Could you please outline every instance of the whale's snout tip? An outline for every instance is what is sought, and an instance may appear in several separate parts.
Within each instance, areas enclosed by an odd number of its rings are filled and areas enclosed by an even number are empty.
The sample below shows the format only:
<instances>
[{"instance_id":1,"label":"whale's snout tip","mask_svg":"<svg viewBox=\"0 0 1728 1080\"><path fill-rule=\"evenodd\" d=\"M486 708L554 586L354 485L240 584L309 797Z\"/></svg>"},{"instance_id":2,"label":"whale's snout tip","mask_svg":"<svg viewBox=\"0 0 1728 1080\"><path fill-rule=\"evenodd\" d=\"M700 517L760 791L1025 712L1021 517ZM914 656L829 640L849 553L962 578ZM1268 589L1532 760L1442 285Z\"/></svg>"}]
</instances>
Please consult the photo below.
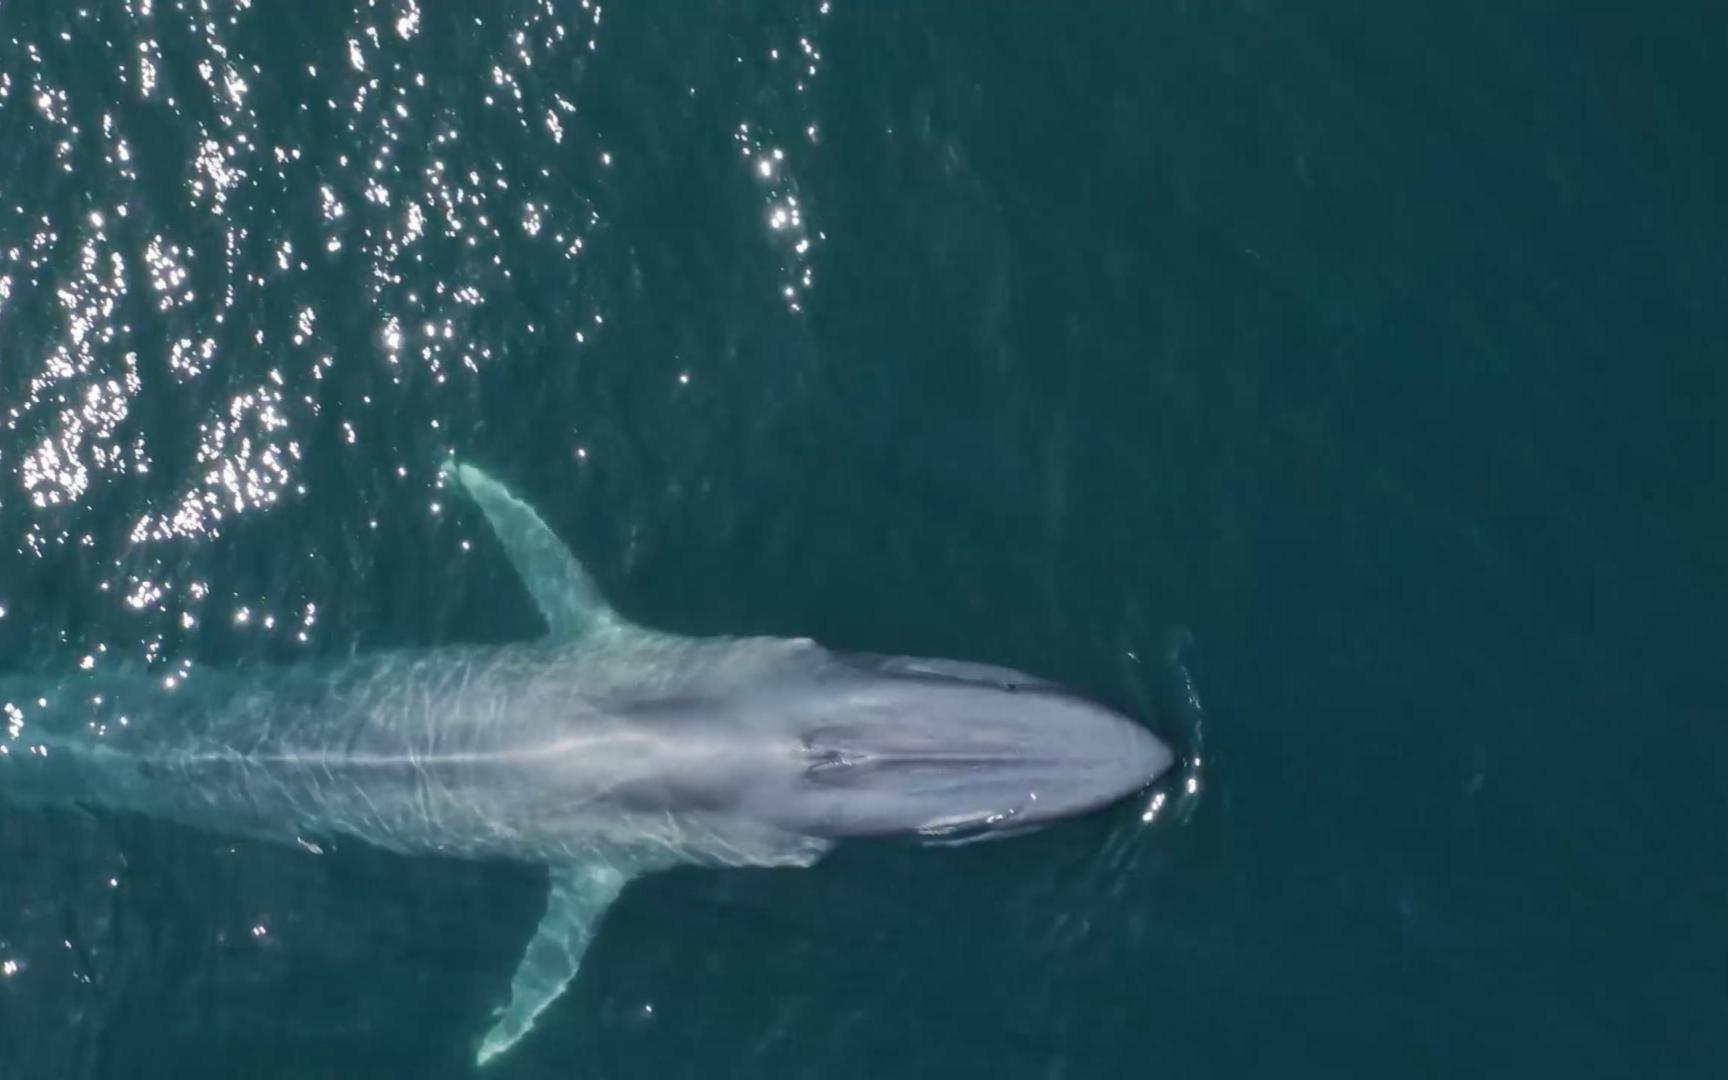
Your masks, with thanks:
<instances>
[{"instance_id":1,"label":"whale's snout tip","mask_svg":"<svg viewBox=\"0 0 1728 1080\"><path fill-rule=\"evenodd\" d=\"M1174 764L1175 758L1174 752L1170 746L1147 729L1135 724L1128 727L1128 745L1123 756L1125 770L1138 790L1152 784Z\"/></svg>"}]
</instances>

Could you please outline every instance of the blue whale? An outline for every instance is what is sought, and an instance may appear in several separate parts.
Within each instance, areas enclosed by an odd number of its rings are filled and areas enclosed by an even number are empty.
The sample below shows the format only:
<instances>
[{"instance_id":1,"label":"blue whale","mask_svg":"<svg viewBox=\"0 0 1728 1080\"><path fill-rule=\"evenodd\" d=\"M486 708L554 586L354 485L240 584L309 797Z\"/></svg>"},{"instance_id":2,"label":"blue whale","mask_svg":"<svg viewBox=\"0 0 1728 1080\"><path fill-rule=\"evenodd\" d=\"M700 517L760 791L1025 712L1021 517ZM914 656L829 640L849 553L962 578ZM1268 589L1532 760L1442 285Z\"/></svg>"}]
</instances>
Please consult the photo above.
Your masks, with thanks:
<instances>
[{"instance_id":1,"label":"blue whale","mask_svg":"<svg viewBox=\"0 0 1728 1080\"><path fill-rule=\"evenodd\" d=\"M1008 833L1095 810L1142 789L1172 765L1172 751L1143 726L1055 685L1012 670L944 660L834 653L807 639L680 637L632 625L608 605L585 570L530 507L473 466L448 464L442 478L478 504L544 617L550 632L539 641L492 647L446 647L242 672L191 672L185 679L93 674L65 680L0 679L0 795L14 801L145 814L208 830L313 846L320 837L352 837L396 852L538 863L550 870L548 907L513 976L509 999L479 1043L482 1064L511 1047L572 980L602 914L630 879L673 865L810 866L843 838L904 836L953 841Z\"/></svg>"}]
</instances>

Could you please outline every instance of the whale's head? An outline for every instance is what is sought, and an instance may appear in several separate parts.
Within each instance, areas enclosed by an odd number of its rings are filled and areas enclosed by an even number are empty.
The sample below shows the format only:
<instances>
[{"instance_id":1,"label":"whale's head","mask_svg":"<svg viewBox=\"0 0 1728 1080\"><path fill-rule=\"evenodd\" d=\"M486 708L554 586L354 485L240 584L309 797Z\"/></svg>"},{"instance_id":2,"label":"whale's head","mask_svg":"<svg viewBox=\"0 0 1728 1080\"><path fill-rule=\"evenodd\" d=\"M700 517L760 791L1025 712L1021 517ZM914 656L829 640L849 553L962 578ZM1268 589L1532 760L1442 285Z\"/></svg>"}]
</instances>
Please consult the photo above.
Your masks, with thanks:
<instances>
[{"instance_id":1,"label":"whale's head","mask_svg":"<svg viewBox=\"0 0 1728 1080\"><path fill-rule=\"evenodd\" d=\"M826 680L821 698L807 700L799 730L799 778L781 808L785 826L823 837L912 836L933 839L971 838L1026 829L1097 810L1147 787L1174 762L1171 749L1143 726L1102 705L1050 683L1010 670L979 665L894 657L851 657L842 659L842 673Z\"/></svg>"}]
</instances>

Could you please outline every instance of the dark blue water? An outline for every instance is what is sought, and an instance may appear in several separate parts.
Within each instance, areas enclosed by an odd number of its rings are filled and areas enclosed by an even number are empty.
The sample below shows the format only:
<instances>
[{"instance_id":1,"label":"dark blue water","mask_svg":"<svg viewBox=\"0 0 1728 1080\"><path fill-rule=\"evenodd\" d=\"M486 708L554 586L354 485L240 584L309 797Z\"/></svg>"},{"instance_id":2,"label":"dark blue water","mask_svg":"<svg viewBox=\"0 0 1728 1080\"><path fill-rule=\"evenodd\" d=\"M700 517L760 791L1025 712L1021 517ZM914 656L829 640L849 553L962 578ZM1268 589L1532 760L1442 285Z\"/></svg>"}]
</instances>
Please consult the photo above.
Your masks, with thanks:
<instances>
[{"instance_id":1,"label":"dark blue water","mask_svg":"<svg viewBox=\"0 0 1728 1080\"><path fill-rule=\"evenodd\" d=\"M1138 805L1012 842L940 851L858 845L810 871L675 872L637 882L608 916L577 984L494 1072L499 1077L1722 1075L1728 1064L1728 676L1728 438L1727 18L1718 4L862 4L314 3L0 0L0 662L9 673L213 667L537 633L534 610L478 519L435 487L436 464L454 451L502 475L568 539L628 615L674 632L808 634L837 647L968 658L1036 670L1166 725L1169 689L1154 662L1170 624L1193 629L1192 668L1207 706L1205 787L1193 816L1141 825ZM462 1076L543 902L533 868L407 860L346 843L319 856L136 820L0 806L0 1076Z\"/></svg>"}]
</instances>

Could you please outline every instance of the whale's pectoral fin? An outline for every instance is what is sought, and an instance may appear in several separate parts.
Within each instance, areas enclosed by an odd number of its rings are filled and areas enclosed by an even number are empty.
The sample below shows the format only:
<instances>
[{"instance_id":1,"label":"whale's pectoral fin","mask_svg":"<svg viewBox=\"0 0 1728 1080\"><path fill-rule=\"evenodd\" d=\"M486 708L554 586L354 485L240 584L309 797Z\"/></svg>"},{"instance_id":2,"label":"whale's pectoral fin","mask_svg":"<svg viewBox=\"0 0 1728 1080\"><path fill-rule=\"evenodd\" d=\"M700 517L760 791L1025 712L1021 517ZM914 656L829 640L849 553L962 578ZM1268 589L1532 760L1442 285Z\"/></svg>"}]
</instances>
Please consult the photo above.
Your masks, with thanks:
<instances>
[{"instance_id":1,"label":"whale's pectoral fin","mask_svg":"<svg viewBox=\"0 0 1728 1080\"><path fill-rule=\"evenodd\" d=\"M553 869L547 909L513 976L509 1000L482 1041L477 1060L482 1065L510 1048L529 1031L538 1015L556 999L575 977L584 952L605 909L619 895L628 877L615 867L599 863Z\"/></svg>"},{"instance_id":2,"label":"whale's pectoral fin","mask_svg":"<svg viewBox=\"0 0 1728 1080\"><path fill-rule=\"evenodd\" d=\"M453 486L469 496L481 508L555 636L574 637L621 623L588 573L534 510L496 481L473 466L446 461L440 473Z\"/></svg>"}]
</instances>

